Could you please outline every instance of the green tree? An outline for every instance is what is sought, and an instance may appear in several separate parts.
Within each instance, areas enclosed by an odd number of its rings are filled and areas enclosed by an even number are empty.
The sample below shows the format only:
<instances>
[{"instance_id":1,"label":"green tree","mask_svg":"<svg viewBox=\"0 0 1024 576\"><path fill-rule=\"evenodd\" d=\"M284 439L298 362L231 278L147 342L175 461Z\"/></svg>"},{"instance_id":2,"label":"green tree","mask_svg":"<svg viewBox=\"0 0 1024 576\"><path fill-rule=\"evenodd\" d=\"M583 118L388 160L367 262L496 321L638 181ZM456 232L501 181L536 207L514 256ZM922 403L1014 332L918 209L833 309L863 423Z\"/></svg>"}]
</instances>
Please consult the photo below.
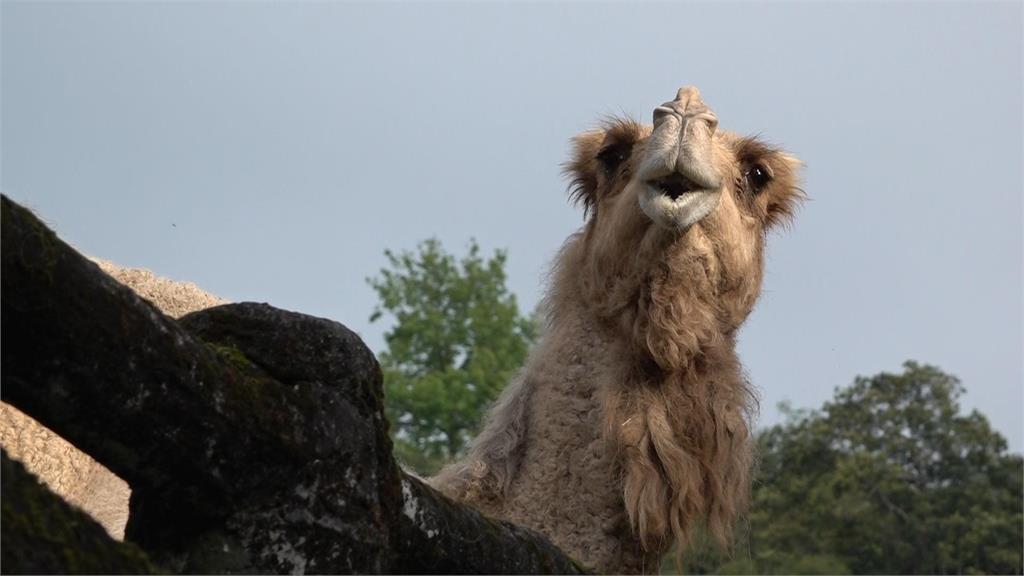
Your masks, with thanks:
<instances>
[{"instance_id":1,"label":"green tree","mask_svg":"<svg viewBox=\"0 0 1024 576\"><path fill-rule=\"evenodd\" d=\"M734 558L730 560L700 546L687 560L687 572L708 572L904 574L1021 574L1024 567L1022 556L1024 471L1021 456L1007 453L1006 441L976 410L963 416L958 401L964 390L958 379L933 367L907 361L901 374L884 373L868 378L858 377L850 387L837 390L833 399L815 412L786 409L788 420L759 434L760 459L747 530L740 532Z\"/></svg>"},{"instance_id":2,"label":"green tree","mask_svg":"<svg viewBox=\"0 0 1024 576\"><path fill-rule=\"evenodd\" d=\"M369 320L376 321L388 314L395 323L385 335L387 350L378 356L384 373L386 404L397 456L423 475L435 472L445 461L459 456L476 430L484 411L522 364L538 330L532 320L520 314L514 295L506 289L506 252L498 250L490 259L484 259L476 242L472 240L467 254L459 260L445 252L436 238L422 242L415 252L384 252L390 265L369 281L381 300Z\"/></svg>"}]
</instances>

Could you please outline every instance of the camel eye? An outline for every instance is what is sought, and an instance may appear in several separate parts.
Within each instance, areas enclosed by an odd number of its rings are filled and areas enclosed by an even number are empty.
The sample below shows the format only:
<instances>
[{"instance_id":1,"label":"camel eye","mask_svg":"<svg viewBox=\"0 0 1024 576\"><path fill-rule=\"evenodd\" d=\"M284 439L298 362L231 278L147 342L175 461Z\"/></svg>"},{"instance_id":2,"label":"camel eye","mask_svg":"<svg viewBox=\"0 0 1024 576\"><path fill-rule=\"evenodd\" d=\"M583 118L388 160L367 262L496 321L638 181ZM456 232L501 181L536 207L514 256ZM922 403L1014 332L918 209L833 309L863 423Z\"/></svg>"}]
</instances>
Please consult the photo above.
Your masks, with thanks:
<instances>
[{"instance_id":1,"label":"camel eye","mask_svg":"<svg viewBox=\"0 0 1024 576\"><path fill-rule=\"evenodd\" d=\"M596 156L597 160L601 163L607 172L610 173L617 169L619 165L627 159L631 150L631 146L623 143L614 143L605 146L600 150Z\"/></svg>"},{"instance_id":2,"label":"camel eye","mask_svg":"<svg viewBox=\"0 0 1024 576\"><path fill-rule=\"evenodd\" d=\"M765 166L761 164L756 164L748 170L745 175L750 187L751 191L758 192L762 188L772 179L772 175L769 169Z\"/></svg>"}]
</instances>

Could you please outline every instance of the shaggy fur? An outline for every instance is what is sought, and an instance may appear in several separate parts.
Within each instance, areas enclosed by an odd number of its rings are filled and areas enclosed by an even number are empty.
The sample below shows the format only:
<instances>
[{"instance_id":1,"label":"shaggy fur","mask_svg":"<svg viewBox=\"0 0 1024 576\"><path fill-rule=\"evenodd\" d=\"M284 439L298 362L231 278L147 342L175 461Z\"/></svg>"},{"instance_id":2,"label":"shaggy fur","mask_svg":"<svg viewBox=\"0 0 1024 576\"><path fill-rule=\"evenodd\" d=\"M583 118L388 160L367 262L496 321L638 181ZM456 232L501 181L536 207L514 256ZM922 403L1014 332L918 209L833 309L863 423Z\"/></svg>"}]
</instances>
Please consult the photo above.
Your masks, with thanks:
<instances>
[{"instance_id":1,"label":"shaggy fur","mask_svg":"<svg viewBox=\"0 0 1024 576\"><path fill-rule=\"evenodd\" d=\"M72 505L77 506L102 525L112 538L122 541L128 516L128 502L130 491L126 483L103 466L53 432L11 405L0 402L0 443L10 457L23 463L27 470L46 483L50 490Z\"/></svg>"},{"instance_id":2,"label":"shaggy fur","mask_svg":"<svg viewBox=\"0 0 1024 576\"><path fill-rule=\"evenodd\" d=\"M453 498L472 503L487 513L535 528L580 560L604 573L657 571L660 557L675 540L685 546L696 523L703 522L723 547L729 542L734 521L747 504L752 453L750 428L757 401L735 354L735 333L754 306L762 284L764 239L768 228L787 220L802 196L796 180L799 161L758 140L717 132L711 141L712 162L723 179L720 201L709 215L683 231L657 226L637 206L643 184L635 175L652 129L629 120L611 120L600 129L578 136L567 170L572 182L571 195L590 216L583 230L568 239L555 265L546 297L548 331L517 379L504 391L465 459L443 470L431 483Z\"/></svg>"}]
</instances>

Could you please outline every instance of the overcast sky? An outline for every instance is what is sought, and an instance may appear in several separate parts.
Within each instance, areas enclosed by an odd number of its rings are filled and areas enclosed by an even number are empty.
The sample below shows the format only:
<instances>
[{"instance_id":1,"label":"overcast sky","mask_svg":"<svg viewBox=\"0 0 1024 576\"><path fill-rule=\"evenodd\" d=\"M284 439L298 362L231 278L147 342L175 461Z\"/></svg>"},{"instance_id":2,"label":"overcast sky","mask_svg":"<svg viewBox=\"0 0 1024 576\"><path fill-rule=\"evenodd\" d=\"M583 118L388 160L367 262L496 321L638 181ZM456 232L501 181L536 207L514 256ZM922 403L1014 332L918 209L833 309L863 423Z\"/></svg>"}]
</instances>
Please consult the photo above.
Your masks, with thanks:
<instances>
[{"instance_id":1,"label":"overcast sky","mask_svg":"<svg viewBox=\"0 0 1024 576\"><path fill-rule=\"evenodd\" d=\"M567 203L560 165L567 157L569 138L611 113L649 120L652 109L687 84L696 84L726 130L761 134L805 160L808 202L790 230L771 235L764 294L741 335L740 354L763 399L761 425L778 422L777 401L815 408L855 376L898 370L906 358L931 363L960 377L968 390L964 406L981 410L1020 452L1022 444L1022 12L1021 3L574 3L512 4L200 3L22 3L5 0L1 7L2 107L0 186L5 194L39 212L63 238L90 254L191 282L232 301L253 300L342 321L380 352L386 325L367 322L377 298L365 281L385 264L384 249L405 250L434 235L458 253L475 237L485 250L508 249L510 285L527 311L536 305L551 258L565 238L582 224L582 214Z\"/></svg>"}]
</instances>

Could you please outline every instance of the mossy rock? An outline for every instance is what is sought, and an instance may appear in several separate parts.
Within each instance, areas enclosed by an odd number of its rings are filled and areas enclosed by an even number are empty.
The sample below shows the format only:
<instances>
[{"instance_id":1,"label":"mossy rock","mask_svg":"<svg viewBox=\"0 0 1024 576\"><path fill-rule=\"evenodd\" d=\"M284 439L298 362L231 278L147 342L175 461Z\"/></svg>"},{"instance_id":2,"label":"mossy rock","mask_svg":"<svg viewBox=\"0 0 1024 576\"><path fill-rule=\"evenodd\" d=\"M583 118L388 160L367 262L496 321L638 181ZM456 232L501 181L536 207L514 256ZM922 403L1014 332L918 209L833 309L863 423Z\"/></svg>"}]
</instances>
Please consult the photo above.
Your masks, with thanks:
<instances>
[{"instance_id":1,"label":"mossy rock","mask_svg":"<svg viewBox=\"0 0 1024 576\"><path fill-rule=\"evenodd\" d=\"M11 574L92 574L101 573L156 574L160 573L141 550L134 545L113 540L102 527L83 512L68 505L25 469L20 462L10 459L4 450L2 457L2 519L0 534L3 544L0 556L0 571Z\"/></svg>"}]
</instances>

